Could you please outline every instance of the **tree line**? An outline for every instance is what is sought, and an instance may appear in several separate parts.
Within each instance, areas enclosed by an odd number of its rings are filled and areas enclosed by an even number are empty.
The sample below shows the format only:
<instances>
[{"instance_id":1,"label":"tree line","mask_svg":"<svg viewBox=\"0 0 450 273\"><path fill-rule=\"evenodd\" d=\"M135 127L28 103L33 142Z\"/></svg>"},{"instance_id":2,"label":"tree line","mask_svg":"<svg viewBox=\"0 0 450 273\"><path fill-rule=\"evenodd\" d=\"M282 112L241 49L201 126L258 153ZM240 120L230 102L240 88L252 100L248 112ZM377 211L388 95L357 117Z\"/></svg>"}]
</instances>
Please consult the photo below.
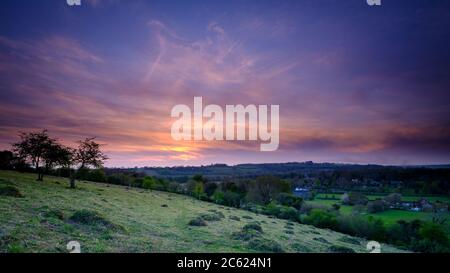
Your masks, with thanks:
<instances>
[{"instance_id":1,"label":"tree line","mask_svg":"<svg viewBox=\"0 0 450 273\"><path fill-rule=\"evenodd\" d=\"M37 174L37 181L43 181L45 173L49 173L56 168L69 169L70 185L71 189L76 187L75 183L78 172L82 172L85 168L101 168L108 158L101 150L102 145L96 142L94 138L87 138L77 141L77 147L73 148L62 144L58 139L49 136L47 129L35 132L21 132L19 135L20 140L12 144L12 151L4 151L0 153L0 168L5 169L27 170L31 167Z\"/></svg>"}]
</instances>

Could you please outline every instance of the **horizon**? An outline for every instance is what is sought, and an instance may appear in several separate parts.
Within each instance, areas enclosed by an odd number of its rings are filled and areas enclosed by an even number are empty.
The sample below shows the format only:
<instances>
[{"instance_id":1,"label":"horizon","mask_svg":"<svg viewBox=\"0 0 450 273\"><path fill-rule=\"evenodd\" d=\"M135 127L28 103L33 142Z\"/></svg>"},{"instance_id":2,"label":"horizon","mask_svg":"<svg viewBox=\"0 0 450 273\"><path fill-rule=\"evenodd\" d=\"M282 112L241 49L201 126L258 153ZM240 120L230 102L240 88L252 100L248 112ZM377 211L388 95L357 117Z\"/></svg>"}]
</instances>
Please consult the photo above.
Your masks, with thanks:
<instances>
[{"instance_id":1,"label":"horizon","mask_svg":"<svg viewBox=\"0 0 450 273\"><path fill-rule=\"evenodd\" d=\"M0 17L0 150L11 150L10 144L18 140L17 133L47 128L50 134L70 146L77 140L92 137L105 144L104 151L109 157L105 167L183 166L256 164L312 161L325 163L398 166L450 165L450 37L448 33L450 26L449 1L441 1L430 5L423 1L383 1L382 6L368 6L365 0L341 1L243 1L213 2L161 1L81 0L81 6L68 6L65 1L48 1L3 1ZM271 152L260 152L258 141L176 141L171 138L171 108L179 104L193 105L193 98L202 96L204 105L280 105L279 150Z\"/></svg>"},{"instance_id":2,"label":"horizon","mask_svg":"<svg viewBox=\"0 0 450 273\"><path fill-rule=\"evenodd\" d=\"M308 163L315 164L323 164L346 165L369 166L394 167L398 168L405 167L425 167L423 168L432 167L443 167L450 166L450 164L428 164L424 165L420 164L404 165L388 165L369 163L356 163L334 162L325 162L303 161L293 161L289 162L266 162L258 163L248 162L235 164L217 163L212 163L205 165L176 165L146 166L122 167L124 166L105 166L106 169L127 169L158 168L188 168L192 167L197 168L214 166L219 165L224 165L227 167L233 167L241 165L255 165L276 164L304 164Z\"/></svg>"}]
</instances>

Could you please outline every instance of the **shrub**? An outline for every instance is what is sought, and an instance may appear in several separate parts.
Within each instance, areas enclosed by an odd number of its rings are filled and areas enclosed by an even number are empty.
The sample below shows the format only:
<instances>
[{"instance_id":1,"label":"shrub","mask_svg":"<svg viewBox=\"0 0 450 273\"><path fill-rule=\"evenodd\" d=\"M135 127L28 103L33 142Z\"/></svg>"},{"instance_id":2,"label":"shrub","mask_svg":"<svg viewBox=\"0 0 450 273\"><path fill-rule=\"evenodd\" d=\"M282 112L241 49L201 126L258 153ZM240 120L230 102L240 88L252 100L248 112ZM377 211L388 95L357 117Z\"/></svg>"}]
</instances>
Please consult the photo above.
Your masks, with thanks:
<instances>
[{"instance_id":1,"label":"shrub","mask_svg":"<svg viewBox=\"0 0 450 273\"><path fill-rule=\"evenodd\" d=\"M0 186L0 196L5 196L14 197L18 198L23 197L23 196L17 188L13 186Z\"/></svg>"},{"instance_id":2,"label":"shrub","mask_svg":"<svg viewBox=\"0 0 450 273\"><path fill-rule=\"evenodd\" d=\"M206 221L220 221L223 217L222 218L219 214L213 213L209 214L203 214L199 216L202 219Z\"/></svg>"},{"instance_id":3,"label":"shrub","mask_svg":"<svg viewBox=\"0 0 450 273\"><path fill-rule=\"evenodd\" d=\"M240 218L236 216L232 215L228 217L232 220L239 221L240 221Z\"/></svg>"},{"instance_id":4,"label":"shrub","mask_svg":"<svg viewBox=\"0 0 450 273\"><path fill-rule=\"evenodd\" d=\"M294 243L293 245L292 243L292 248L297 252L304 253L308 253L312 252L312 250L306 246L303 245L299 243Z\"/></svg>"},{"instance_id":5,"label":"shrub","mask_svg":"<svg viewBox=\"0 0 450 273\"><path fill-rule=\"evenodd\" d=\"M333 245L328 248L328 252L333 253L355 253L355 251L353 249L346 247L335 245Z\"/></svg>"},{"instance_id":6,"label":"shrub","mask_svg":"<svg viewBox=\"0 0 450 273\"><path fill-rule=\"evenodd\" d=\"M146 176L144 179L144 181L142 183L142 187L145 189L151 190L155 187L156 183L156 179L154 179L154 178L150 176Z\"/></svg>"},{"instance_id":7,"label":"shrub","mask_svg":"<svg viewBox=\"0 0 450 273\"><path fill-rule=\"evenodd\" d=\"M342 203L346 205L366 205L368 201L368 198L364 195L358 192L349 192L351 193L346 194L348 193L343 194L341 198Z\"/></svg>"},{"instance_id":8,"label":"shrub","mask_svg":"<svg viewBox=\"0 0 450 273\"><path fill-rule=\"evenodd\" d=\"M312 239L315 241L316 241L326 244L330 244L328 243L330 242L325 239L321 237L316 237Z\"/></svg>"},{"instance_id":9,"label":"shrub","mask_svg":"<svg viewBox=\"0 0 450 273\"><path fill-rule=\"evenodd\" d=\"M300 210L300 214L309 214L313 209L317 209L325 211L328 211L329 209L330 208L322 204L321 204L303 203L303 204Z\"/></svg>"},{"instance_id":10,"label":"shrub","mask_svg":"<svg viewBox=\"0 0 450 273\"><path fill-rule=\"evenodd\" d=\"M272 240L267 239L263 238L256 238L248 242L248 247L255 250L263 252L267 252L280 253L284 252L280 244Z\"/></svg>"},{"instance_id":11,"label":"shrub","mask_svg":"<svg viewBox=\"0 0 450 273\"><path fill-rule=\"evenodd\" d=\"M65 219L64 218L64 215L62 211L55 209L47 211L44 214L45 217L48 218L55 218L61 220Z\"/></svg>"},{"instance_id":12,"label":"shrub","mask_svg":"<svg viewBox=\"0 0 450 273\"><path fill-rule=\"evenodd\" d=\"M98 213L94 211L84 209L82 210L77 211L68 219L76 223L95 226L98 225L103 226L109 228L118 228L118 226L112 223L108 220L106 219Z\"/></svg>"},{"instance_id":13,"label":"shrub","mask_svg":"<svg viewBox=\"0 0 450 273\"><path fill-rule=\"evenodd\" d=\"M87 180L97 182L105 182L106 180L106 175L103 169L93 169L88 173L86 181Z\"/></svg>"},{"instance_id":14,"label":"shrub","mask_svg":"<svg viewBox=\"0 0 450 273\"><path fill-rule=\"evenodd\" d=\"M392 193L385 197L384 196L384 201L390 205L395 205L401 202L402 196L401 194L397 193Z\"/></svg>"},{"instance_id":15,"label":"shrub","mask_svg":"<svg viewBox=\"0 0 450 273\"><path fill-rule=\"evenodd\" d=\"M338 239L338 241L339 241L352 244L356 245L360 245L360 241L354 238L346 236L344 236Z\"/></svg>"},{"instance_id":16,"label":"shrub","mask_svg":"<svg viewBox=\"0 0 450 273\"><path fill-rule=\"evenodd\" d=\"M188 224L191 226L207 226L207 224L205 220L200 217L197 217L197 218L190 220Z\"/></svg>"},{"instance_id":17,"label":"shrub","mask_svg":"<svg viewBox=\"0 0 450 273\"><path fill-rule=\"evenodd\" d=\"M369 202L368 201L367 207L367 211L370 213L376 213L381 212L387 209L387 204L382 200L377 200Z\"/></svg>"},{"instance_id":18,"label":"shrub","mask_svg":"<svg viewBox=\"0 0 450 273\"><path fill-rule=\"evenodd\" d=\"M297 221L299 218L299 214L297 210L295 208L291 207L287 207L282 205L278 205L273 202L271 202L271 203L265 206L263 210L264 214L276 216L277 218L286 219Z\"/></svg>"},{"instance_id":19,"label":"shrub","mask_svg":"<svg viewBox=\"0 0 450 273\"><path fill-rule=\"evenodd\" d=\"M310 214L303 219L304 223L312 225L317 227L322 228L336 229L338 225L338 222L335 214L327 211L325 211L318 209L314 209L312 210L311 210Z\"/></svg>"},{"instance_id":20,"label":"shrub","mask_svg":"<svg viewBox=\"0 0 450 273\"><path fill-rule=\"evenodd\" d=\"M332 204L332 208L337 211L339 211L341 206L339 204L335 203L336 204Z\"/></svg>"},{"instance_id":21,"label":"shrub","mask_svg":"<svg viewBox=\"0 0 450 273\"><path fill-rule=\"evenodd\" d=\"M303 199L299 197L295 196L291 194L285 193L280 193L277 197L276 201L281 205L284 206L288 207L292 207L298 210L301 208L303 201Z\"/></svg>"},{"instance_id":22,"label":"shrub","mask_svg":"<svg viewBox=\"0 0 450 273\"><path fill-rule=\"evenodd\" d=\"M255 230L250 229L248 230L242 230L238 232L234 232L231 236L232 239L244 241L248 241L256 237L262 236L261 235L261 233Z\"/></svg>"},{"instance_id":23,"label":"shrub","mask_svg":"<svg viewBox=\"0 0 450 273\"><path fill-rule=\"evenodd\" d=\"M246 224L242 229L245 231L249 230L253 230L257 231L261 233L263 233L262 227L259 224L255 223L248 223L250 224Z\"/></svg>"},{"instance_id":24,"label":"shrub","mask_svg":"<svg viewBox=\"0 0 450 273\"><path fill-rule=\"evenodd\" d=\"M446 246L437 242L428 240L412 240L411 244L410 244L409 248L413 250L413 251L427 253L447 253L450 251L449 250L448 246Z\"/></svg>"},{"instance_id":25,"label":"shrub","mask_svg":"<svg viewBox=\"0 0 450 273\"><path fill-rule=\"evenodd\" d=\"M367 218L360 216L343 215L338 218L339 226L335 230L343 232L351 235L379 241L383 241L386 237L386 230L384 226L384 222L379 219L371 217Z\"/></svg>"}]
</instances>

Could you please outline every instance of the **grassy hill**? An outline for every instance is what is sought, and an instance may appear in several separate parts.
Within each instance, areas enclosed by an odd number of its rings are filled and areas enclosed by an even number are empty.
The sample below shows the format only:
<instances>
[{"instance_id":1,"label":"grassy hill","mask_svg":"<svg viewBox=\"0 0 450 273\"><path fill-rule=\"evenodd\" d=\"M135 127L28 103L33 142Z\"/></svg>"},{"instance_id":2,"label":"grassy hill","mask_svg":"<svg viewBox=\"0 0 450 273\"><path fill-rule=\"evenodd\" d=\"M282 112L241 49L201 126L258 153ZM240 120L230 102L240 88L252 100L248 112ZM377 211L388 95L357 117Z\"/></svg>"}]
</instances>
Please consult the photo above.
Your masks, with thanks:
<instances>
[{"instance_id":1,"label":"grassy hill","mask_svg":"<svg viewBox=\"0 0 450 273\"><path fill-rule=\"evenodd\" d=\"M187 196L163 192L152 191L88 182L79 182L77 190L69 189L67 179L56 177L46 177L45 182L37 182L34 174L24 174L8 171L0 171L0 252L67 252L66 245L69 241L75 240L80 242L82 252L282 252L345 252L351 249L357 252L366 252L366 241L328 230L319 229L242 210L230 208L196 200ZM387 245L382 245L382 252L399 252L400 250ZM17 189L22 197L13 196L20 194L13 190ZM206 226L189 225L194 224L206 224ZM263 229L258 232L258 225Z\"/></svg>"}]
</instances>

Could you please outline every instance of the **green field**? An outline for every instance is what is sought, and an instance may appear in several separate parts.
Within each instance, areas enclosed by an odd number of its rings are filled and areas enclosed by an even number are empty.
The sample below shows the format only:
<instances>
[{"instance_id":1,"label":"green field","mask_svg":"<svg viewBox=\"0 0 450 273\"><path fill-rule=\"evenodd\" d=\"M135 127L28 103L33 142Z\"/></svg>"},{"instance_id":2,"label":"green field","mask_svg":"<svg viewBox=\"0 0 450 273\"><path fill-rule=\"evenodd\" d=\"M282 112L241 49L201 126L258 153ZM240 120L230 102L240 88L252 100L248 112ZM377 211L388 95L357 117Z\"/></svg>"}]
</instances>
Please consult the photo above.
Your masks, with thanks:
<instances>
[{"instance_id":1,"label":"green field","mask_svg":"<svg viewBox=\"0 0 450 273\"><path fill-rule=\"evenodd\" d=\"M434 214L427 212L419 212L399 210L388 210L382 212L371 214L365 212L365 215L374 217L383 220L386 226L391 225L395 223L399 220L411 221L414 220L431 221ZM342 205L340 201L340 194L318 194L315 199L311 201L307 201L307 203L322 205L330 207L334 204L340 204L340 212L344 214L348 214L352 213L353 206ZM445 196L434 196L432 197L425 197L429 200L437 201L438 200L445 202L449 198ZM447 213L445 216L447 220L447 230L450 235L450 213ZM401 199L408 201L416 200L421 197L406 196ZM382 195L372 195L368 196L369 200L374 200L378 198L382 198ZM325 199L319 199L322 198L335 198L335 200Z\"/></svg>"},{"instance_id":2,"label":"green field","mask_svg":"<svg viewBox=\"0 0 450 273\"><path fill-rule=\"evenodd\" d=\"M272 218L242 210L222 207L214 204L196 200L187 196L163 192L143 190L90 182L79 182L77 190L69 189L67 179L47 176L44 182L37 182L34 174L23 174L7 171L0 171L0 186L16 187L24 197L0 196L0 252L67 252L66 244L73 239L81 243L81 252L266 252L275 251L296 252L329 252L332 245L350 248L357 252L365 252L366 241L331 231ZM264 232L251 240L237 239L232 234L241 231L245 224L258 222ZM215 221L207 221L207 226L191 226L187 224L192 220L202 214L219 214L225 216ZM92 222L81 222L74 220L74 215L84 210L98 213L100 218ZM382 252L398 252L402 250L383 244ZM231 219L230 216L238 217L240 221Z\"/></svg>"},{"instance_id":3,"label":"green field","mask_svg":"<svg viewBox=\"0 0 450 273\"><path fill-rule=\"evenodd\" d=\"M421 199L422 198L424 198L432 202L434 202L438 201L450 203L450 197L446 196L421 196L415 195L413 196L409 195L405 195L403 196L402 197L402 201L417 201ZM318 199L333 199L340 200L342 195L343 194L330 194L320 193L316 195L317 200ZM377 194L379 195L366 195L369 200L372 200L381 199L387 195L381 195Z\"/></svg>"}]
</instances>

